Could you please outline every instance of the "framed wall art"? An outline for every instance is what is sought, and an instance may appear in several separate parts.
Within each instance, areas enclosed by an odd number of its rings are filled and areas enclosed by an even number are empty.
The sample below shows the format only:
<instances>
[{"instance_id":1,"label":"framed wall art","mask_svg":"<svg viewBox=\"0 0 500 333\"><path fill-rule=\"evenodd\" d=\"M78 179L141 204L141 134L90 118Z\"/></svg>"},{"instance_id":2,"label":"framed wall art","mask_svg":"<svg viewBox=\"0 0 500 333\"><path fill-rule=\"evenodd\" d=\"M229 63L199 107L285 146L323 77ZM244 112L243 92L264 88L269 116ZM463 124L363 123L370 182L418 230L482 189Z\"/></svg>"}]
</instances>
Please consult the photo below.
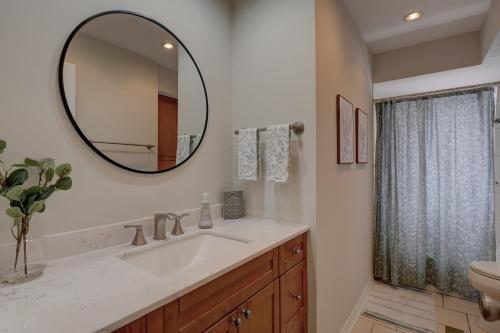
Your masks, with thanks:
<instances>
[{"instance_id":1,"label":"framed wall art","mask_svg":"<svg viewBox=\"0 0 500 333\"><path fill-rule=\"evenodd\" d=\"M337 99L337 164L350 164L354 163L354 114L353 105L346 99L342 96L338 94Z\"/></svg>"}]
</instances>

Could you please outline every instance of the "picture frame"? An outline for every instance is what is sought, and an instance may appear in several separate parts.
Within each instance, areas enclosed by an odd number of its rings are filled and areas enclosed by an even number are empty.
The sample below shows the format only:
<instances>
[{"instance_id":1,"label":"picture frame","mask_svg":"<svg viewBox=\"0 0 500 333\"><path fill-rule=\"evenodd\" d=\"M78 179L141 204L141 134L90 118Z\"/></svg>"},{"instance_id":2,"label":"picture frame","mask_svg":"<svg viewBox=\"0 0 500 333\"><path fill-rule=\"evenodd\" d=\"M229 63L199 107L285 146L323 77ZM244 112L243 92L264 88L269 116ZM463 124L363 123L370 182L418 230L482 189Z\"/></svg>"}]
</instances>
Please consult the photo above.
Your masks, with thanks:
<instances>
[{"instance_id":1,"label":"picture frame","mask_svg":"<svg viewBox=\"0 0 500 333\"><path fill-rule=\"evenodd\" d=\"M355 129L354 110L353 104L341 95L337 95L337 164L350 164L354 163L355 148L354 145L355 134L354 133Z\"/></svg>"},{"instance_id":2,"label":"picture frame","mask_svg":"<svg viewBox=\"0 0 500 333\"><path fill-rule=\"evenodd\" d=\"M223 193L223 219L225 220L232 219L236 219L240 218L244 216L244 210L243 191L229 191Z\"/></svg>"},{"instance_id":3,"label":"picture frame","mask_svg":"<svg viewBox=\"0 0 500 333\"><path fill-rule=\"evenodd\" d=\"M368 115L364 111L357 107L356 112L355 126L356 130L356 163L368 163Z\"/></svg>"}]
</instances>

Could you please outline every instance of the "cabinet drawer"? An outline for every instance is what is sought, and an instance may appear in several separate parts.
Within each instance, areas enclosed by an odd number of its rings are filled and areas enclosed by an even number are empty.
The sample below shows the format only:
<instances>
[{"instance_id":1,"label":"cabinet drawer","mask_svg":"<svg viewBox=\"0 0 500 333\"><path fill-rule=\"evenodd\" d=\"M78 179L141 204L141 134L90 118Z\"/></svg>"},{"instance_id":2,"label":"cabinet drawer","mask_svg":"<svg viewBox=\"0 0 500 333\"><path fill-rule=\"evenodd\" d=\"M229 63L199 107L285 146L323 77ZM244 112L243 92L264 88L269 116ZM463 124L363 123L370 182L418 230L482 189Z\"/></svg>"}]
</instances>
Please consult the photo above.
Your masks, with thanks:
<instances>
[{"instance_id":1,"label":"cabinet drawer","mask_svg":"<svg viewBox=\"0 0 500 333\"><path fill-rule=\"evenodd\" d=\"M307 233L305 233L287 242L279 247L279 271L280 275L285 273L302 260L307 257L306 253L307 249Z\"/></svg>"},{"instance_id":2,"label":"cabinet drawer","mask_svg":"<svg viewBox=\"0 0 500 333\"><path fill-rule=\"evenodd\" d=\"M274 249L220 277L181 297L179 301L179 332L184 333L198 333L203 331L222 318L242 303L274 280L278 275L278 249Z\"/></svg>"},{"instance_id":3,"label":"cabinet drawer","mask_svg":"<svg viewBox=\"0 0 500 333\"><path fill-rule=\"evenodd\" d=\"M306 278L307 270L305 261L302 261L280 278L280 296L281 318L281 327L283 328L287 326L287 324L299 311L307 306L307 282Z\"/></svg>"}]
</instances>

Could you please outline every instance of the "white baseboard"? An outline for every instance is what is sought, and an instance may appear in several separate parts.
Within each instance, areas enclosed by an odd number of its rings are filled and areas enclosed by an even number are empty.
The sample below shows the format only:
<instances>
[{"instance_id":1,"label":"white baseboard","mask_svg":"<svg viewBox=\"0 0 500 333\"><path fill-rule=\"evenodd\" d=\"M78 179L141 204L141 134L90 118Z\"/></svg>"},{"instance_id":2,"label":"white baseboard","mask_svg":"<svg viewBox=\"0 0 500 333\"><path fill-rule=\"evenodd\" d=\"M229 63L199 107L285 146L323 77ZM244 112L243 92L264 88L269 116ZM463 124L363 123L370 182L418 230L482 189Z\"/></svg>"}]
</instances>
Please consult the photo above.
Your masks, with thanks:
<instances>
[{"instance_id":1,"label":"white baseboard","mask_svg":"<svg viewBox=\"0 0 500 333\"><path fill-rule=\"evenodd\" d=\"M352 330L357 320L363 309L363 307L369 295L371 290L374 283L374 279L370 278L365 285L360 296L357 301L352 311L341 329L340 333L350 333Z\"/></svg>"}]
</instances>

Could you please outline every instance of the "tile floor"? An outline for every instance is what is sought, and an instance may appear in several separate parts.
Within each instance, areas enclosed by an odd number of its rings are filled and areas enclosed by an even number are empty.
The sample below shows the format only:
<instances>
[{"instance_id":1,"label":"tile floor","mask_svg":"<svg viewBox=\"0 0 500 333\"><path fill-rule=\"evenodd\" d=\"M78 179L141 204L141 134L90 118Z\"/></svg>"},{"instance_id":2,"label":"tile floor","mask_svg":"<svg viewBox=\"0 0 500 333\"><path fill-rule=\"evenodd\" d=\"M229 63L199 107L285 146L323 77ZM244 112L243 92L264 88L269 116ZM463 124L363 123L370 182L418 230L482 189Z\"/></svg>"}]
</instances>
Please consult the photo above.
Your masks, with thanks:
<instances>
[{"instance_id":1,"label":"tile floor","mask_svg":"<svg viewBox=\"0 0 500 333\"><path fill-rule=\"evenodd\" d=\"M436 313L436 320L438 329L436 333L446 333L445 326L456 328L466 333L497 333L495 332L487 332L478 327L476 323L479 313L478 304L458 298L444 295L432 291ZM389 323L384 322L362 315L361 315L350 333L397 333L395 332L413 333L409 331Z\"/></svg>"}]
</instances>

